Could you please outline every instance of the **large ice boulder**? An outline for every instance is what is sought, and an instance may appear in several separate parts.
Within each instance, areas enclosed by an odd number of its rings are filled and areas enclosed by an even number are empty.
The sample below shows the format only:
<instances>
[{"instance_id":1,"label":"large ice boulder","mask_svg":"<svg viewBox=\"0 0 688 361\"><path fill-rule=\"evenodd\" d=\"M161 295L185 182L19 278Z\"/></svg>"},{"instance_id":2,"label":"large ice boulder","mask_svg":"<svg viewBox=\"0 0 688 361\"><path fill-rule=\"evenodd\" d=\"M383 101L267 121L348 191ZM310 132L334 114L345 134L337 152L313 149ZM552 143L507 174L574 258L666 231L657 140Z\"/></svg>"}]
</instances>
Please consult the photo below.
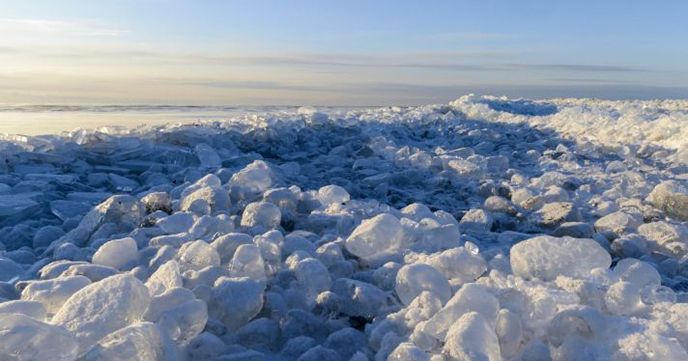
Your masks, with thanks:
<instances>
[{"instance_id":1,"label":"large ice boulder","mask_svg":"<svg viewBox=\"0 0 688 361\"><path fill-rule=\"evenodd\" d=\"M383 213L369 219L365 220L357 227L354 230L346 240L345 244L346 248L349 252L366 261L373 261L389 255L403 248L404 244L404 235L402 226L399 220L394 216L388 213Z\"/></svg>"},{"instance_id":2,"label":"large ice boulder","mask_svg":"<svg viewBox=\"0 0 688 361\"><path fill-rule=\"evenodd\" d=\"M62 326L73 333L80 346L80 351L86 351L103 337L140 319L150 304L150 295L146 286L130 274L123 274L110 277L98 282L93 283L79 290L70 297L55 315L52 320L53 324Z\"/></svg>"},{"instance_id":3,"label":"large ice boulder","mask_svg":"<svg viewBox=\"0 0 688 361\"><path fill-rule=\"evenodd\" d=\"M688 187L676 181L671 180L660 183L656 186L648 196L646 200L651 204L659 209L663 210L668 215L680 220L688 220Z\"/></svg>"},{"instance_id":4,"label":"large ice boulder","mask_svg":"<svg viewBox=\"0 0 688 361\"><path fill-rule=\"evenodd\" d=\"M10 361L72 361L76 359L79 346L73 336L62 327L43 323L25 315L12 313L0 314L0 359Z\"/></svg>"},{"instance_id":5,"label":"large ice boulder","mask_svg":"<svg viewBox=\"0 0 688 361\"><path fill-rule=\"evenodd\" d=\"M526 278L537 278L547 281L553 280L560 275L580 278L588 276L591 270L595 268L609 268L611 261L611 255L594 240L566 237L538 236L521 242L511 247L510 263L514 274Z\"/></svg>"}]
</instances>

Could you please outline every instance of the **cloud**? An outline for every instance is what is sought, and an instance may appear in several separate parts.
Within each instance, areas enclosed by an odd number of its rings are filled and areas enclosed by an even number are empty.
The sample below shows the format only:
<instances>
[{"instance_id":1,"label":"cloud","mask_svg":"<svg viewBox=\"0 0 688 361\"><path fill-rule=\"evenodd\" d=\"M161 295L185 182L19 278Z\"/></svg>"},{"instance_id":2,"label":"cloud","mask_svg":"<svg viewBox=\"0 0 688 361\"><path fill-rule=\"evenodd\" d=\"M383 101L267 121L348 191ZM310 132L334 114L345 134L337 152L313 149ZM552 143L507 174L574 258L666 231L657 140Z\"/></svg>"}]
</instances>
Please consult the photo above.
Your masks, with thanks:
<instances>
[{"instance_id":1,"label":"cloud","mask_svg":"<svg viewBox=\"0 0 688 361\"><path fill-rule=\"evenodd\" d=\"M179 85L198 86L202 87L228 89L256 89L263 90L267 89L299 91L323 91L326 87L295 84L288 84L271 81L245 81L223 80L193 80L189 81L175 82Z\"/></svg>"},{"instance_id":2,"label":"cloud","mask_svg":"<svg viewBox=\"0 0 688 361\"><path fill-rule=\"evenodd\" d=\"M70 21L43 19L27 19L5 18L0 18L0 32L6 33L23 34L31 33L36 34L59 34L89 36L118 36L128 32L122 29L111 27L96 21Z\"/></svg>"},{"instance_id":3,"label":"cloud","mask_svg":"<svg viewBox=\"0 0 688 361\"><path fill-rule=\"evenodd\" d=\"M648 69L617 65L578 64L505 64L505 66L514 69L536 70L557 71L589 72L647 72Z\"/></svg>"}]
</instances>

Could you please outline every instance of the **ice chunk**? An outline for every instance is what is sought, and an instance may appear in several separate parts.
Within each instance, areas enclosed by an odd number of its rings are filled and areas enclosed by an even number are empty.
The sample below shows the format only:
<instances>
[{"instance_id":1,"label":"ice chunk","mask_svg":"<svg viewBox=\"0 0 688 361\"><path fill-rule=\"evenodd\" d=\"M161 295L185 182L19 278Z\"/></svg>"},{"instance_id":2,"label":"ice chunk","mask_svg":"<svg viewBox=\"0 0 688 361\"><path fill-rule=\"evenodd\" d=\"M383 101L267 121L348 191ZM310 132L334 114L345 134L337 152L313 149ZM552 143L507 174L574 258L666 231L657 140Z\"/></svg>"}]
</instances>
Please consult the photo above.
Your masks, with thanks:
<instances>
[{"instance_id":1,"label":"ice chunk","mask_svg":"<svg viewBox=\"0 0 688 361\"><path fill-rule=\"evenodd\" d=\"M661 183L656 186L648 196L646 200L651 204L659 209L663 210L668 215L680 220L688 220L688 188L677 181L670 180Z\"/></svg>"},{"instance_id":2,"label":"ice chunk","mask_svg":"<svg viewBox=\"0 0 688 361\"><path fill-rule=\"evenodd\" d=\"M54 226L46 226L39 229L34 236L33 241L33 247L34 249L48 246L54 241L61 237L65 234L64 230L60 227Z\"/></svg>"},{"instance_id":3,"label":"ice chunk","mask_svg":"<svg viewBox=\"0 0 688 361\"><path fill-rule=\"evenodd\" d=\"M471 209L463 216L460 222L460 228L466 231L485 232L489 231L492 227L494 220L491 214L485 210L479 209Z\"/></svg>"},{"instance_id":4,"label":"ice chunk","mask_svg":"<svg viewBox=\"0 0 688 361\"><path fill-rule=\"evenodd\" d=\"M79 349L84 352L103 337L112 332L139 320L150 304L150 298L148 290L141 281L127 274L110 277L82 288L69 298L52 319L52 323L63 327L72 332L79 343Z\"/></svg>"},{"instance_id":5,"label":"ice chunk","mask_svg":"<svg viewBox=\"0 0 688 361\"><path fill-rule=\"evenodd\" d=\"M263 283L245 277L235 278L221 277L214 283L213 292L212 309L230 330L235 330L244 325L259 313L263 306L263 295L264 287Z\"/></svg>"},{"instance_id":6,"label":"ice chunk","mask_svg":"<svg viewBox=\"0 0 688 361\"><path fill-rule=\"evenodd\" d=\"M256 160L232 176L230 182L232 196L238 199L247 199L253 197L265 191L274 184L274 175L267 163L261 160Z\"/></svg>"},{"instance_id":7,"label":"ice chunk","mask_svg":"<svg viewBox=\"0 0 688 361\"><path fill-rule=\"evenodd\" d=\"M192 213L182 212L178 212L166 217L162 218L157 221L156 224L158 226L165 232L171 234L186 232L192 227L195 221Z\"/></svg>"},{"instance_id":8,"label":"ice chunk","mask_svg":"<svg viewBox=\"0 0 688 361\"><path fill-rule=\"evenodd\" d=\"M127 238L117 239L109 241L100 246L93 256L92 261L94 264L98 264L118 269L124 269L133 265L138 259L138 250L136 241L132 238L128 237Z\"/></svg>"},{"instance_id":9,"label":"ice chunk","mask_svg":"<svg viewBox=\"0 0 688 361\"><path fill-rule=\"evenodd\" d=\"M266 318L258 318L245 325L236 332L240 343L245 346L255 348L267 347L270 349L275 349L280 341L280 328L276 321Z\"/></svg>"},{"instance_id":10,"label":"ice chunk","mask_svg":"<svg viewBox=\"0 0 688 361\"><path fill-rule=\"evenodd\" d=\"M172 345L164 339L157 325L149 322L143 322L137 324L128 326L108 335L102 339L85 354L79 359L85 361L98 361L102 360L113 361L124 361L128 360L147 361L169 360L173 355Z\"/></svg>"},{"instance_id":11,"label":"ice chunk","mask_svg":"<svg viewBox=\"0 0 688 361\"><path fill-rule=\"evenodd\" d=\"M368 261L374 261L400 249L404 246L404 239L402 226L398 219L389 213L384 213L363 221L351 234L346 240L345 245L347 250L361 259Z\"/></svg>"},{"instance_id":12,"label":"ice chunk","mask_svg":"<svg viewBox=\"0 0 688 361\"><path fill-rule=\"evenodd\" d=\"M304 290L307 301L313 302L319 293L330 289L331 281L330 275L326 267L319 261L313 258L308 258L298 262L295 268L295 275L301 289Z\"/></svg>"},{"instance_id":13,"label":"ice chunk","mask_svg":"<svg viewBox=\"0 0 688 361\"><path fill-rule=\"evenodd\" d=\"M327 206L331 204L342 204L350 200L350 196L348 192L343 188L339 186L335 185L326 185L328 186L321 187L318 191L318 198L323 205Z\"/></svg>"},{"instance_id":14,"label":"ice chunk","mask_svg":"<svg viewBox=\"0 0 688 361\"><path fill-rule=\"evenodd\" d=\"M178 287L182 287L182 282L179 265L176 261L170 260L158 268L148 279L145 284L149 289L151 296L156 296L161 294L170 289Z\"/></svg>"},{"instance_id":15,"label":"ice chunk","mask_svg":"<svg viewBox=\"0 0 688 361\"><path fill-rule=\"evenodd\" d=\"M682 256L688 252L688 227L680 224L672 224L662 221L643 224L638 227L638 233L646 237L658 249L677 256Z\"/></svg>"},{"instance_id":16,"label":"ice chunk","mask_svg":"<svg viewBox=\"0 0 688 361\"><path fill-rule=\"evenodd\" d=\"M387 360L392 361L430 361L430 357L423 350L411 343L405 342L398 345L396 349L388 356Z\"/></svg>"},{"instance_id":17,"label":"ice chunk","mask_svg":"<svg viewBox=\"0 0 688 361\"><path fill-rule=\"evenodd\" d=\"M609 239L613 239L625 234L631 233L637 229L637 227L643 224L641 216L634 214L630 214L620 211L615 212L605 216L596 221L594 225L597 232L604 234Z\"/></svg>"},{"instance_id":18,"label":"ice chunk","mask_svg":"<svg viewBox=\"0 0 688 361\"><path fill-rule=\"evenodd\" d=\"M276 228L280 225L281 217L281 211L276 205L266 202L255 202L247 205L244 210L241 220L241 226L248 227L261 227L266 230Z\"/></svg>"},{"instance_id":19,"label":"ice chunk","mask_svg":"<svg viewBox=\"0 0 688 361\"><path fill-rule=\"evenodd\" d=\"M353 355L355 353L359 351L364 351L367 347L367 338L362 332L350 327L344 328L334 332L329 335L323 344L326 347L335 351L344 359L350 359Z\"/></svg>"},{"instance_id":20,"label":"ice chunk","mask_svg":"<svg viewBox=\"0 0 688 361\"><path fill-rule=\"evenodd\" d=\"M230 233L221 236L215 239L211 244L212 247L216 249L216 250L220 256L222 265L230 261L233 257L237 249L240 245L252 243L252 237L246 234L240 233Z\"/></svg>"},{"instance_id":21,"label":"ice chunk","mask_svg":"<svg viewBox=\"0 0 688 361\"><path fill-rule=\"evenodd\" d=\"M209 244L201 240L197 240L197 241L184 243L177 253L180 269L185 270L199 270L209 266L218 266L221 264L220 257L215 249Z\"/></svg>"},{"instance_id":22,"label":"ice chunk","mask_svg":"<svg viewBox=\"0 0 688 361\"><path fill-rule=\"evenodd\" d=\"M44 306L40 302L27 300L14 300L0 303L0 314L11 313L18 314L22 314L37 320L44 320L46 316L46 310Z\"/></svg>"},{"instance_id":23,"label":"ice chunk","mask_svg":"<svg viewBox=\"0 0 688 361\"><path fill-rule=\"evenodd\" d=\"M267 277L265 269L265 263L261 254L261 250L258 246L251 244L243 244L238 247L229 266L230 273L232 277L247 277L257 281L264 282Z\"/></svg>"},{"instance_id":24,"label":"ice chunk","mask_svg":"<svg viewBox=\"0 0 688 361\"><path fill-rule=\"evenodd\" d=\"M463 247L458 247L434 254L427 259L427 263L442 273L447 279L462 283L473 282L479 277L487 271L487 264L483 258L478 254L471 253Z\"/></svg>"},{"instance_id":25,"label":"ice chunk","mask_svg":"<svg viewBox=\"0 0 688 361\"><path fill-rule=\"evenodd\" d=\"M502 355L506 358L511 358L520 350L523 334L523 329L520 315L507 309L501 309L498 315L495 329L499 342Z\"/></svg>"},{"instance_id":26,"label":"ice chunk","mask_svg":"<svg viewBox=\"0 0 688 361\"><path fill-rule=\"evenodd\" d=\"M62 327L46 324L25 315L11 314L0 314L0 354L4 360L13 361L70 361L76 359L79 346L73 336Z\"/></svg>"},{"instance_id":27,"label":"ice chunk","mask_svg":"<svg viewBox=\"0 0 688 361\"><path fill-rule=\"evenodd\" d=\"M165 192L153 192L148 194L141 199L141 203L143 204L148 214L158 211L162 211L167 213L171 213L171 200L169 194Z\"/></svg>"},{"instance_id":28,"label":"ice chunk","mask_svg":"<svg viewBox=\"0 0 688 361\"><path fill-rule=\"evenodd\" d=\"M592 238L594 234L595 230L591 224L583 222L565 222L558 226L551 235L558 237L562 237L567 236L575 238Z\"/></svg>"},{"instance_id":29,"label":"ice chunk","mask_svg":"<svg viewBox=\"0 0 688 361\"><path fill-rule=\"evenodd\" d=\"M145 213L145 208L136 198L126 195L117 195L109 198L89 212L80 222L79 228L91 233L103 224L112 223L123 229L131 229L140 225L144 219Z\"/></svg>"},{"instance_id":30,"label":"ice chunk","mask_svg":"<svg viewBox=\"0 0 688 361\"><path fill-rule=\"evenodd\" d=\"M341 312L350 316L359 316L371 319L379 313L385 312L385 309L389 307L388 297L385 292L371 284L365 282L344 278L339 278L333 282L331 289L341 300Z\"/></svg>"},{"instance_id":31,"label":"ice chunk","mask_svg":"<svg viewBox=\"0 0 688 361\"><path fill-rule=\"evenodd\" d=\"M631 282L641 288L650 285L657 286L661 285L661 277L657 270L648 263L631 258L625 258L618 262L610 274L614 278L623 281Z\"/></svg>"},{"instance_id":32,"label":"ice chunk","mask_svg":"<svg viewBox=\"0 0 688 361\"><path fill-rule=\"evenodd\" d=\"M0 256L0 281L5 282L9 281L19 276L24 273L24 269L19 265L15 262L10 259L4 258Z\"/></svg>"},{"instance_id":33,"label":"ice chunk","mask_svg":"<svg viewBox=\"0 0 688 361\"><path fill-rule=\"evenodd\" d=\"M144 320L155 322L160 325L166 335L179 342L185 342L195 337L201 333L206 325L208 319L208 315L206 303L200 300L196 299L193 292L184 288L172 288L161 294L152 298L149 310L143 316Z\"/></svg>"},{"instance_id":34,"label":"ice chunk","mask_svg":"<svg viewBox=\"0 0 688 361\"><path fill-rule=\"evenodd\" d=\"M220 157L217 153L210 145L203 143L196 145L195 150L197 156L200 162L201 168L216 168L220 167L222 162Z\"/></svg>"},{"instance_id":35,"label":"ice chunk","mask_svg":"<svg viewBox=\"0 0 688 361\"><path fill-rule=\"evenodd\" d=\"M457 360L474 361L501 361L500 347L497 335L484 316L476 312L468 312L462 316L452 325L447 334L444 349L450 356Z\"/></svg>"},{"instance_id":36,"label":"ice chunk","mask_svg":"<svg viewBox=\"0 0 688 361\"><path fill-rule=\"evenodd\" d=\"M536 224L542 227L551 228L556 227L566 222L574 222L582 220L580 212L572 202L554 202L552 203L547 203L534 214Z\"/></svg>"},{"instance_id":37,"label":"ice chunk","mask_svg":"<svg viewBox=\"0 0 688 361\"><path fill-rule=\"evenodd\" d=\"M230 204L230 200L227 191L219 187L201 186L201 187L197 186L192 186L194 190L193 191L183 195L179 206L180 210L186 212L186 211L198 214L212 214L229 208Z\"/></svg>"},{"instance_id":38,"label":"ice chunk","mask_svg":"<svg viewBox=\"0 0 688 361\"><path fill-rule=\"evenodd\" d=\"M455 294L439 312L422 325L423 332L440 340L444 339L445 334L454 323L463 315L469 312L478 312L490 325L494 324L498 314L499 308L499 302L496 297L492 294L483 286L473 283L463 285L459 291Z\"/></svg>"},{"instance_id":39,"label":"ice chunk","mask_svg":"<svg viewBox=\"0 0 688 361\"><path fill-rule=\"evenodd\" d=\"M119 272L117 270L111 267L101 265L91 264L73 264L66 269L60 276L61 277L82 275L90 279L91 281L96 282L106 278L117 274Z\"/></svg>"},{"instance_id":40,"label":"ice chunk","mask_svg":"<svg viewBox=\"0 0 688 361\"><path fill-rule=\"evenodd\" d=\"M426 264L418 263L409 265L405 265L397 272L395 290L403 304L407 305L423 291L429 291L439 298L444 305L450 299L452 292L447 278L433 267Z\"/></svg>"},{"instance_id":41,"label":"ice chunk","mask_svg":"<svg viewBox=\"0 0 688 361\"><path fill-rule=\"evenodd\" d=\"M591 239L582 239L566 237L560 238L549 236L539 236L520 242L512 247L510 258L511 266L514 274L526 278L537 278L547 281L553 280L560 275L580 278L588 276L590 271L595 268L608 268L611 263L611 257L598 243Z\"/></svg>"},{"instance_id":42,"label":"ice chunk","mask_svg":"<svg viewBox=\"0 0 688 361\"><path fill-rule=\"evenodd\" d=\"M41 302L49 315L55 314L62 306L74 293L90 284L91 280L83 276L69 276L50 280L32 281L22 290L21 297L24 300L28 300Z\"/></svg>"},{"instance_id":43,"label":"ice chunk","mask_svg":"<svg viewBox=\"0 0 688 361\"><path fill-rule=\"evenodd\" d=\"M34 193L27 193L25 194L12 194L0 195L0 217L9 216L24 212L30 211L31 209L39 206L39 203L35 202L36 194Z\"/></svg>"}]
</instances>

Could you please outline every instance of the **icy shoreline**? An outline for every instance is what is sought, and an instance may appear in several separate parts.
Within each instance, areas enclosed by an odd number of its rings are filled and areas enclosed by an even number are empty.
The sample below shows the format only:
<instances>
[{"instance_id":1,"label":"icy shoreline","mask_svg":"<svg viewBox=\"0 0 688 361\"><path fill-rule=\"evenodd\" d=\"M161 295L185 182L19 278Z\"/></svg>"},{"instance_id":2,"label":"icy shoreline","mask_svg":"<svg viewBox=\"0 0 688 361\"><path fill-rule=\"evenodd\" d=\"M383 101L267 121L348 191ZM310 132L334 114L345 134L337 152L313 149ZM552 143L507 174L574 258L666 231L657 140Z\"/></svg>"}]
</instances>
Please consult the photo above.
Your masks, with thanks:
<instances>
[{"instance_id":1,"label":"icy shoreline","mask_svg":"<svg viewBox=\"0 0 688 361\"><path fill-rule=\"evenodd\" d=\"M38 137L7 136L0 143L0 305L0 335L0 353L12 360L386 360L687 360L688 340L688 101L604 101L561 99L544 101L466 96L443 106L393 107L324 113L309 108L263 116L250 114L226 120L135 129L111 128Z\"/></svg>"}]
</instances>

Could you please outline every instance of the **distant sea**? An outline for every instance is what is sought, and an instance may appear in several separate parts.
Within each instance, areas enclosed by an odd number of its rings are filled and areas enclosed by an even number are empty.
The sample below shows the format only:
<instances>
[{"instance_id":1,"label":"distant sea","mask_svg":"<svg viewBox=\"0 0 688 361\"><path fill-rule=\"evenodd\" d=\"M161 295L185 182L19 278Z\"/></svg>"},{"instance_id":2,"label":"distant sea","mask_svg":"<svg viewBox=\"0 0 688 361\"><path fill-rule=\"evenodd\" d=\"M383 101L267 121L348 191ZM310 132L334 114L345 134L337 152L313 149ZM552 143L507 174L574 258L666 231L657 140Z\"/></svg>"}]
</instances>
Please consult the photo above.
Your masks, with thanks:
<instances>
[{"instance_id":1,"label":"distant sea","mask_svg":"<svg viewBox=\"0 0 688 361\"><path fill-rule=\"evenodd\" d=\"M231 118L243 114L258 114L282 112L294 112L301 106L244 106L148 105L97 105L93 106L73 105L0 105L0 134L15 134L30 135L55 134L80 128L95 129L106 126L117 126L132 127L157 125L169 123L189 123L202 120L221 120ZM359 109L362 107L324 107L318 106L318 110L330 111L352 109Z\"/></svg>"}]
</instances>

